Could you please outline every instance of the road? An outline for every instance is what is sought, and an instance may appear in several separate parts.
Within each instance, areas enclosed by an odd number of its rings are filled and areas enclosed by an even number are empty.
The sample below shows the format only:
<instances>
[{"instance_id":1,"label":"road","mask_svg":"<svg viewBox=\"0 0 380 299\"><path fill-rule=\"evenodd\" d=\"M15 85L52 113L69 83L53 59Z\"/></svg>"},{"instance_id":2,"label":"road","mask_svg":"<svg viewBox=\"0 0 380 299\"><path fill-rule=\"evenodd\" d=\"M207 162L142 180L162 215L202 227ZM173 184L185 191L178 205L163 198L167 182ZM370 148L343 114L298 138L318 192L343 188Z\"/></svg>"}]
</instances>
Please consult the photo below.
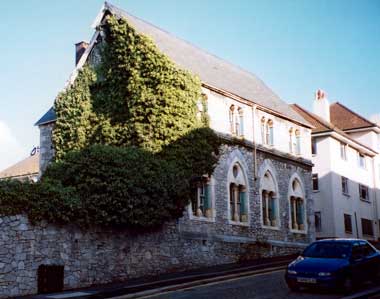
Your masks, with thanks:
<instances>
[{"instance_id":1,"label":"road","mask_svg":"<svg viewBox=\"0 0 380 299\"><path fill-rule=\"evenodd\" d=\"M330 294L307 291L299 292L296 293L289 291L284 280L284 270L242 278L205 285L183 290L179 290L174 292L170 292L143 298L158 299L213 299L249 299L296 299L300 298L315 299L323 299L342 298L337 294Z\"/></svg>"}]
</instances>

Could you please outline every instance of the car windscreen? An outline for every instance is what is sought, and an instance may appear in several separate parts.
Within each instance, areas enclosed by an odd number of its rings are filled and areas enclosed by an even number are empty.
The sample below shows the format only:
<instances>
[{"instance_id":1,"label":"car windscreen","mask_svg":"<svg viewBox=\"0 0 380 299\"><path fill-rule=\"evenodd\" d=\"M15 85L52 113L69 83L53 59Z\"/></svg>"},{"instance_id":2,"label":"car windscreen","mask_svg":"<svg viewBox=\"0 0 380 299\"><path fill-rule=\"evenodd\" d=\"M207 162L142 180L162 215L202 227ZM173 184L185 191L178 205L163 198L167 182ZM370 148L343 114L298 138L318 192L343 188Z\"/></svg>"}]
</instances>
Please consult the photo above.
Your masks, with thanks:
<instances>
[{"instance_id":1,"label":"car windscreen","mask_svg":"<svg viewBox=\"0 0 380 299\"><path fill-rule=\"evenodd\" d=\"M351 245L350 243L340 242L318 242L312 244L307 248L303 252L302 256L306 257L319 258L331 258L346 259L349 257L351 249Z\"/></svg>"}]
</instances>

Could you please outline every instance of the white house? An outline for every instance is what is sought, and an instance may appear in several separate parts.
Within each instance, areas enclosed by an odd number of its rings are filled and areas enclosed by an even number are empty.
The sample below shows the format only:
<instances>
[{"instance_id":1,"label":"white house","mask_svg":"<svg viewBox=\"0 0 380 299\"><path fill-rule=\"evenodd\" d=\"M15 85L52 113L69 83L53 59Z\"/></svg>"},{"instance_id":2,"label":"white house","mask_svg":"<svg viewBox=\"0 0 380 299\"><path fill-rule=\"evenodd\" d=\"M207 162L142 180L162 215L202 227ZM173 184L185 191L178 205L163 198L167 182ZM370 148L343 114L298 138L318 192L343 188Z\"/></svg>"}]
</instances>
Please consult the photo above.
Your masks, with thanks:
<instances>
[{"instance_id":1,"label":"white house","mask_svg":"<svg viewBox=\"0 0 380 299\"><path fill-rule=\"evenodd\" d=\"M314 113L309 112L296 104L292 107L315 127L312 132L313 187L316 230L316 238L337 237L354 237L375 240L379 239L379 186L380 166L379 162L380 130L378 126L339 103L330 104L324 92L319 89L316 94L313 107Z\"/></svg>"}]
</instances>

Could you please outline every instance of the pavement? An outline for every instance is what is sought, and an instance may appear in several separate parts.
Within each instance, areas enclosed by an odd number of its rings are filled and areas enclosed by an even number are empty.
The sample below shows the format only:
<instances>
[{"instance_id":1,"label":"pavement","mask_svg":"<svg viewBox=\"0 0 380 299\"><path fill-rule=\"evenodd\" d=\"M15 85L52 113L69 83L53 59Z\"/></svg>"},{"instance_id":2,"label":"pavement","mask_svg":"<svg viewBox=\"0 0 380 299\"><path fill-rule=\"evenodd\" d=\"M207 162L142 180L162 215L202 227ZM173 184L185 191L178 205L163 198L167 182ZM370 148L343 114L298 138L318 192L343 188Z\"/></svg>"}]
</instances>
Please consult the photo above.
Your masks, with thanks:
<instances>
[{"instance_id":1,"label":"pavement","mask_svg":"<svg viewBox=\"0 0 380 299\"><path fill-rule=\"evenodd\" d=\"M76 299L111 298L129 295L129 298L140 296L142 292L153 292L159 290L176 287L183 287L195 285L204 284L230 279L284 269L289 262L293 260L296 256L286 256L284 257L266 258L234 264L228 264L198 269L189 271L172 273L135 279L131 279L126 282L94 286L92 287L66 291L58 293L42 294L28 296L16 297L22 299L67 299L65 298Z\"/></svg>"}]
</instances>

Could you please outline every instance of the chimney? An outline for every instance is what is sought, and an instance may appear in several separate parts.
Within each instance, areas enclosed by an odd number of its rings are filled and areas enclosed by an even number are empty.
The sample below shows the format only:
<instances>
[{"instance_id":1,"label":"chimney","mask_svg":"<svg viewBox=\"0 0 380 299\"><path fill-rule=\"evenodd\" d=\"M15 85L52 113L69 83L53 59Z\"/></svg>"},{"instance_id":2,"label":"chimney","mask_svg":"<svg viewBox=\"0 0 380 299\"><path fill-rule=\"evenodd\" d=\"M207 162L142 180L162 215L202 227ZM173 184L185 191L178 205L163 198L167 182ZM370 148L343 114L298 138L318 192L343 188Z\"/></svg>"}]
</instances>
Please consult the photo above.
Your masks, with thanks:
<instances>
[{"instance_id":1,"label":"chimney","mask_svg":"<svg viewBox=\"0 0 380 299\"><path fill-rule=\"evenodd\" d=\"M81 57L85 51L89 44L87 42L83 41L80 42L75 44L75 53L76 51L75 60L75 65L77 65Z\"/></svg>"},{"instance_id":2,"label":"chimney","mask_svg":"<svg viewBox=\"0 0 380 299\"><path fill-rule=\"evenodd\" d=\"M325 121L330 122L330 106L326 93L322 90L320 89L319 88L315 94L315 99L313 105L313 113L324 119Z\"/></svg>"}]
</instances>

